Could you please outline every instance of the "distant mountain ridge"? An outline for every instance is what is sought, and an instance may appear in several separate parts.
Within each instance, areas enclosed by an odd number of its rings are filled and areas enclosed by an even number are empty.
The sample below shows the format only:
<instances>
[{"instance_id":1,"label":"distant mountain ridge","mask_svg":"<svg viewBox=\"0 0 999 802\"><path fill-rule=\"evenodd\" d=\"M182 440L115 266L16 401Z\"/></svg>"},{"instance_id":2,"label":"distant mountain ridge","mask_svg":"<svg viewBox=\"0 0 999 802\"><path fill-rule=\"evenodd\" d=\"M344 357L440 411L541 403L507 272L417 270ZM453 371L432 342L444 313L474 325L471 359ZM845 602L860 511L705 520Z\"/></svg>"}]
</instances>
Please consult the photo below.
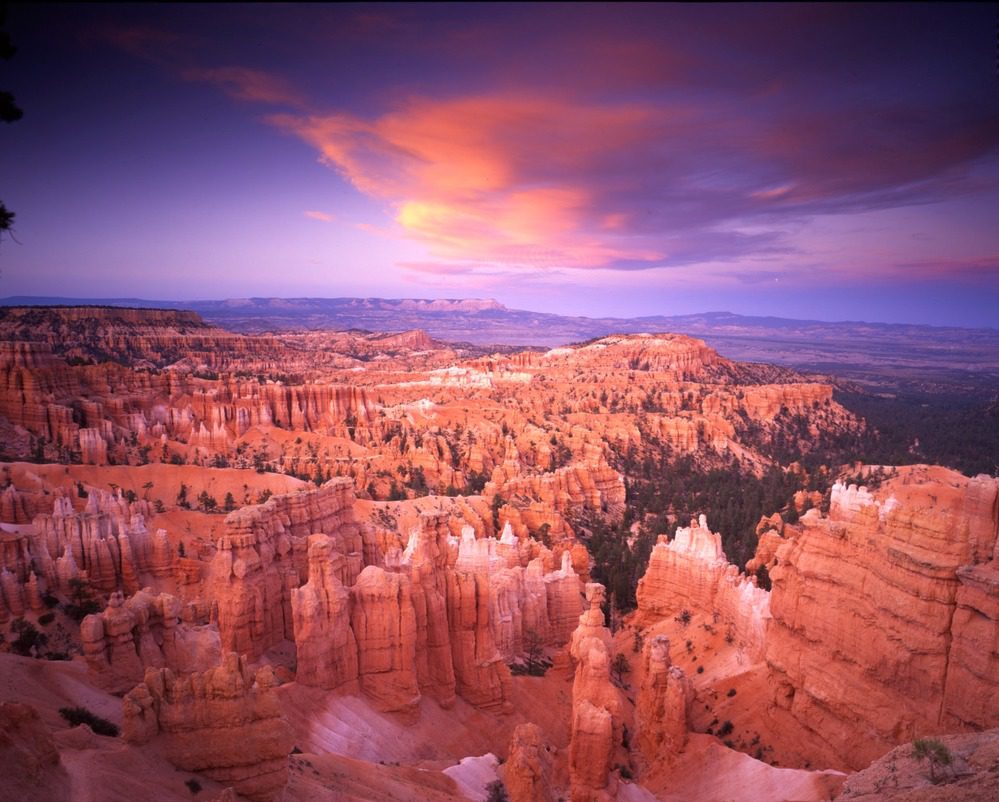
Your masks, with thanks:
<instances>
[{"instance_id":1,"label":"distant mountain ridge","mask_svg":"<svg viewBox=\"0 0 999 802\"><path fill-rule=\"evenodd\" d=\"M195 301L152 301L145 299L81 299L23 296L0 299L0 305L84 305L135 306L156 309L187 309L199 313L206 321L235 332L254 333L329 329L398 332L422 328L434 339L480 345L555 346L584 341L614 333L675 332L699 337L728 358L744 361L772 362L811 372L829 373L878 384L912 380L953 383L999 383L999 329L969 329L920 325L802 320L788 318L743 316L723 311L673 316L659 315L630 318L570 316L512 309L492 299L283 298L248 298Z\"/></svg>"}]
</instances>

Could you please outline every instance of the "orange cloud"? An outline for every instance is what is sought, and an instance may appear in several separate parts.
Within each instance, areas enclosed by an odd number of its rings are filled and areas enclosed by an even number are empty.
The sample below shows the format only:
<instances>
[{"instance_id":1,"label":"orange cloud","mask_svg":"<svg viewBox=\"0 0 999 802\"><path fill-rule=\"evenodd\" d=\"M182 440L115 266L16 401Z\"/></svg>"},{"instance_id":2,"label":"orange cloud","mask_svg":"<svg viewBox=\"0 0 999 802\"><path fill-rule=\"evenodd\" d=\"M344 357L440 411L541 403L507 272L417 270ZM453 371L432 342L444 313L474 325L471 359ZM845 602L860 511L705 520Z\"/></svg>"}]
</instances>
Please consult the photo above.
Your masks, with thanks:
<instances>
[{"instance_id":1,"label":"orange cloud","mask_svg":"<svg viewBox=\"0 0 999 802\"><path fill-rule=\"evenodd\" d=\"M620 231L625 215L600 209L604 201L594 190L588 176L611 154L644 145L666 124L661 114L639 106L583 106L545 99L504 95L440 101L418 100L370 122L348 114L320 116L275 115L271 122L307 141L319 150L324 160L360 191L393 204L396 222L406 234L424 243L435 258L594 268L622 260L651 261L662 258L662 250L630 241L625 231L613 232L612 219Z\"/></svg>"}]
</instances>

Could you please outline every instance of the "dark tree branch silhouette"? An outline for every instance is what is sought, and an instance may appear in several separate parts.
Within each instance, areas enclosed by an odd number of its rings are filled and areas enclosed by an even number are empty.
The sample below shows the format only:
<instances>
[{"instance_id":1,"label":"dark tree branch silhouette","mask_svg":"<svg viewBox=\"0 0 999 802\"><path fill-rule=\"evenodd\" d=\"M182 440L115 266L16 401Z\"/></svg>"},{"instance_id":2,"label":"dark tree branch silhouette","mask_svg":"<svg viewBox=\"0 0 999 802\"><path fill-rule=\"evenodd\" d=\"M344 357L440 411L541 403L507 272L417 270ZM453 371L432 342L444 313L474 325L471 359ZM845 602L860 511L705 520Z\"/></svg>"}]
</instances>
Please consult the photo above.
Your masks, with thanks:
<instances>
[{"instance_id":1,"label":"dark tree branch silhouette","mask_svg":"<svg viewBox=\"0 0 999 802\"><path fill-rule=\"evenodd\" d=\"M17 104L12 93L0 89L0 121L11 123L20 120L23 116L23 111ZM6 30L6 10L5 6L0 6L0 59L6 61L12 58L16 52L16 48L12 45L9 35ZM0 242L5 232L13 238L12 231L15 218L15 213L10 210L0 201Z\"/></svg>"}]
</instances>

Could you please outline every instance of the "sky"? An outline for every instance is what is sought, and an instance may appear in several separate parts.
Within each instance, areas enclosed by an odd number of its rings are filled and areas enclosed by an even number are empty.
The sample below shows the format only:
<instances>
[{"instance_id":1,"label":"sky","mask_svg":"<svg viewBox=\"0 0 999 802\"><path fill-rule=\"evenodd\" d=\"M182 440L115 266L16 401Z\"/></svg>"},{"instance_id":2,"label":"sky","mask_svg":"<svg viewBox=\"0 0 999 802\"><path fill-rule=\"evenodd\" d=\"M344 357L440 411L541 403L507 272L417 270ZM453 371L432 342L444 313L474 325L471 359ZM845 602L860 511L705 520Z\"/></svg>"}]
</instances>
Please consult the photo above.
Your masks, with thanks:
<instances>
[{"instance_id":1,"label":"sky","mask_svg":"<svg viewBox=\"0 0 999 802\"><path fill-rule=\"evenodd\" d=\"M14 238L0 241L0 294L193 300L259 296L494 298L511 307L568 314L630 316L718 311L826 320L859 320L999 327L999 76L995 5L834 5L559 4L551 5L88 5L9 6L6 28L18 53L0 65L0 89L12 92L25 117L0 127L0 201L16 213Z\"/></svg>"}]
</instances>

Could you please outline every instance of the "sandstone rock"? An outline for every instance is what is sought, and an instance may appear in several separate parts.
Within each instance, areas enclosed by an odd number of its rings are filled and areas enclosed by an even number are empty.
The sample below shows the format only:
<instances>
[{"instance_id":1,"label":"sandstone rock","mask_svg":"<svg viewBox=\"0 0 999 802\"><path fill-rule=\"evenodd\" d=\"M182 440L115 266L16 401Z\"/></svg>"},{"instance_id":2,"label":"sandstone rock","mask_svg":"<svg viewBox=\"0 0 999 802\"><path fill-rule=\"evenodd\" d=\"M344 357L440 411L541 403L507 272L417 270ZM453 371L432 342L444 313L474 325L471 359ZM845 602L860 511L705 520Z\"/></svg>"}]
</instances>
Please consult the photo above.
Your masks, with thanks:
<instances>
[{"instance_id":1,"label":"sandstone rock","mask_svg":"<svg viewBox=\"0 0 999 802\"><path fill-rule=\"evenodd\" d=\"M69 797L70 783L65 770L60 763L60 756L52 737L35 708L27 704L0 701L0 763L4 768L2 781L4 798L22 800L26 802L48 802Z\"/></svg>"},{"instance_id":2,"label":"sandstone rock","mask_svg":"<svg viewBox=\"0 0 999 802\"><path fill-rule=\"evenodd\" d=\"M146 529L145 520L150 511L148 503L140 500L128 504L120 493L114 494L91 487L84 512L76 512L66 496L57 497L51 514L40 514L34 520L35 533L31 542L31 553L49 583L65 592L68 588L68 580L85 570L90 586L109 593L120 589L129 595L139 590L141 573L154 573L162 557L155 552L155 540ZM168 560L173 560L173 549L169 548ZM59 555L53 564L52 555Z\"/></svg>"},{"instance_id":3,"label":"sandstone rock","mask_svg":"<svg viewBox=\"0 0 999 802\"><path fill-rule=\"evenodd\" d=\"M568 642L579 620L579 616L582 610L582 602L580 582L572 566L570 552L563 552L561 570L545 575L544 580L546 588L550 641L553 645L560 645Z\"/></svg>"},{"instance_id":4,"label":"sandstone rock","mask_svg":"<svg viewBox=\"0 0 999 802\"><path fill-rule=\"evenodd\" d=\"M218 624L224 648L257 657L282 640L294 638L294 623L291 606L291 590L304 582L308 568L306 539L309 534L324 533L331 539L334 551L343 558L335 562L337 577L344 586L352 585L362 567L363 544L362 529L354 520L352 483L346 479L336 479L313 491L272 497L265 504L241 508L226 517L226 534L219 540L217 552L211 563L207 585L215 606Z\"/></svg>"},{"instance_id":5,"label":"sandstone rock","mask_svg":"<svg viewBox=\"0 0 999 802\"><path fill-rule=\"evenodd\" d=\"M728 563L722 550L720 534L711 532L703 515L688 528L679 527L673 541L667 542L663 536L653 549L647 570L637 588L640 621L652 621L674 616L685 609L692 612L717 613L723 625L731 629L741 647L755 657L762 658L770 619L770 595Z\"/></svg>"},{"instance_id":6,"label":"sandstone rock","mask_svg":"<svg viewBox=\"0 0 999 802\"><path fill-rule=\"evenodd\" d=\"M828 519L809 518L799 535L779 549L773 571L772 622L767 638L773 713L778 722L788 715L825 742L843 765L858 769L896 743L952 728L994 726L997 707L980 701L996 696L996 621L994 552L999 481L983 477L968 479L948 470L907 467L873 494L865 488L834 486Z\"/></svg>"},{"instance_id":7,"label":"sandstone rock","mask_svg":"<svg viewBox=\"0 0 999 802\"><path fill-rule=\"evenodd\" d=\"M600 607L604 597L603 585L592 583L587 586L587 597L591 607L579 617L579 625L572 637L570 651L576 663L572 694L573 704L569 765L573 799L585 800L607 786L610 768L623 735L622 704L619 691L610 681L610 650L612 641L609 630L602 626L603 616Z\"/></svg>"},{"instance_id":8,"label":"sandstone rock","mask_svg":"<svg viewBox=\"0 0 999 802\"><path fill-rule=\"evenodd\" d=\"M358 650L350 619L350 594L339 579L344 570L336 565L345 559L335 552L331 539L324 534L315 534L308 537L309 581L304 585L291 591L291 603L294 622L294 634L297 651L297 668L296 679L303 684L333 689L356 687L358 675Z\"/></svg>"},{"instance_id":9,"label":"sandstone rock","mask_svg":"<svg viewBox=\"0 0 999 802\"><path fill-rule=\"evenodd\" d=\"M683 751L687 741L690 707L693 701L693 689L681 668L671 665L668 639L663 636L656 636L645 643L642 656L644 667L643 680L637 697L635 711L637 734L642 753L650 763L657 760L668 760L674 755Z\"/></svg>"},{"instance_id":10,"label":"sandstone rock","mask_svg":"<svg viewBox=\"0 0 999 802\"><path fill-rule=\"evenodd\" d=\"M447 516L428 513L421 516L419 528L413 529L403 560L404 569L408 569L411 584L416 630L416 669L420 688L434 698L444 707L450 707L454 702L456 687L447 606L447 576L449 553Z\"/></svg>"},{"instance_id":11,"label":"sandstone rock","mask_svg":"<svg viewBox=\"0 0 999 802\"><path fill-rule=\"evenodd\" d=\"M212 626L201 626L179 622L183 604L168 594L155 595L147 589L126 600L119 592L111 594L107 608L100 614L86 616L80 624L80 637L90 677L100 687L112 693L122 694L141 682L148 667L168 667L178 672L204 671L220 662L221 645L217 629Z\"/></svg>"},{"instance_id":12,"label":"sandstone rock","mask_svg":"<svg viewBox=\"0 0 999 802\"><path fill-rule=\"evenodd\" d=\"M510 677L509 670L496 646L491 620L492 596L488 571L460 570L456 568L448 572L447 599L448 618L457 692L473 705L488 708L501 708L506 705Z\"/></svg>"},{"instance_id":13,"label":"sandstone rock","mask_svg":"<svg viewBox=\"0 0 999 802\"><path fill-rule=\"evenodd\" d=\"M517 725L513 732L508 751L508 757L502 769L502 777L510 802L547 802L552 796L550 781L552 750L544 741L540 728L531 722Z\"/></svg>"},{"instance_id":14,"label":"sandstone rock","mask_svg":"<svg viewBox=\"0 0 999 802\"><path fill-rule=\"evenodd\" d=\"M572 732L569 755L570 769L573 787L572 798L581 802L592 799L594 792L606 787L612 759L614 738L612 714L606 709L584 699L573 705Z\"/></svg>"},{"instance_id":15,"label":"sandstone rock","mask_svg":"<svg viewBox=\"0 0 999 802\"><path fill-rule=\"evenodd\" d=\"M950 766L938 766L933 773L940 781L939 785L932 781L927 760L917 760L913 755L913 744L907 743L892 750L864 769L849 776L836 799L845 802L977 802L999 798L999 774L994 770L999 756L999 730L991 729L981 732L943 736L934 739L945 748L951 759Z\"/></svg>"},{"instance_id":16,"label":"sandstone rock","mask_svg":"<svg viewBox=\"0 0 999 802\"><path fill-rule=\"evenodd\" d=\"M416 620L409 578L401 574L388 572L376 566L367 566L351 590L351 622L358 649L358 666L361 690L382 710L415 714L420 698L416 667Z\"/></svg>"},{"instance_id":17,"label":"sandstone rock","mask_svg":"<svg viewBox=\"0 0 999 802\"><path fill-rule=\"evenodd\" d=\"M292 746L290 731L282 718L270 668L261 669L254 676L244 659L230 652L219 666L202 673L178 677L168 669L148 669L143 682L124 697L124 738L138 745L159 734L163 741L167 758L181 770L202 772L211 779L233 787L238 793L254 802L271 802L281 797L288 773L288 755Z\"/></svg>"}]
</instances>

